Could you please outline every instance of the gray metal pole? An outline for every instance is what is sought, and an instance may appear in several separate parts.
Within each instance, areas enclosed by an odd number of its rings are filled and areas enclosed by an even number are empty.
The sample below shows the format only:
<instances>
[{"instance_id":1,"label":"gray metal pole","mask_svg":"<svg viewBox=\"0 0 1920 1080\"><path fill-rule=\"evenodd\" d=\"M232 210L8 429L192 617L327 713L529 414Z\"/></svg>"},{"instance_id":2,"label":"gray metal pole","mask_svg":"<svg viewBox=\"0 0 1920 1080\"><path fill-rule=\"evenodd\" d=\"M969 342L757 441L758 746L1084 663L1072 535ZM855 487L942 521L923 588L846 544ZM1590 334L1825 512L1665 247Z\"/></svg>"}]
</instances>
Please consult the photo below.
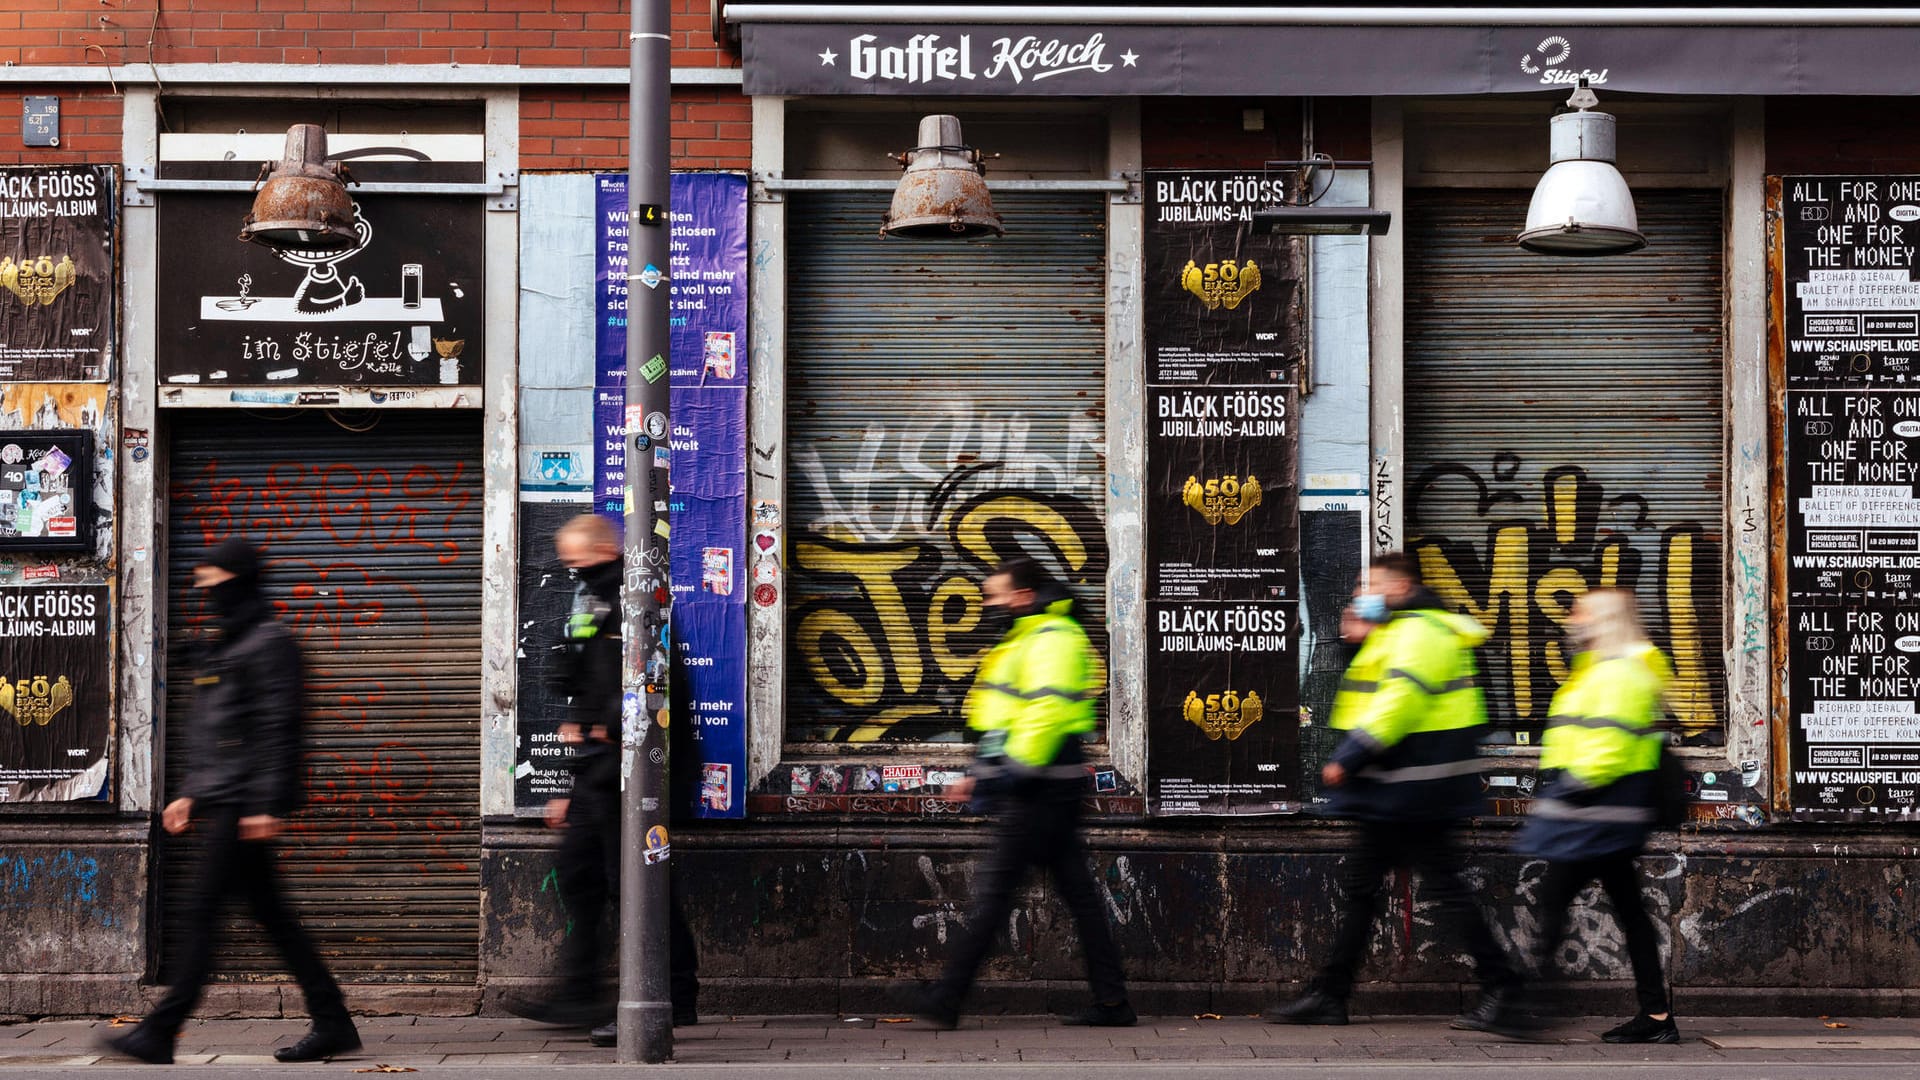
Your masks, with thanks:
<instances>
[{"instance_id":1,"label":"gray metal pole","mask_svg":"<svg viewBox=\"0 0 1920 1080\"><path fill-rule=\"evenodd\" d=\"M670 15L667 0L632 0L630 58L625 477L623 616L622 852L620 878L620 954L617 1061L659 1063L671 1057L673 1040L669 977L668 744L666 725L670 639L666 632L669 568L665 505L669 496L669 470L664 464L670 433L669 224Z\"/></svg>"}]
</instances>

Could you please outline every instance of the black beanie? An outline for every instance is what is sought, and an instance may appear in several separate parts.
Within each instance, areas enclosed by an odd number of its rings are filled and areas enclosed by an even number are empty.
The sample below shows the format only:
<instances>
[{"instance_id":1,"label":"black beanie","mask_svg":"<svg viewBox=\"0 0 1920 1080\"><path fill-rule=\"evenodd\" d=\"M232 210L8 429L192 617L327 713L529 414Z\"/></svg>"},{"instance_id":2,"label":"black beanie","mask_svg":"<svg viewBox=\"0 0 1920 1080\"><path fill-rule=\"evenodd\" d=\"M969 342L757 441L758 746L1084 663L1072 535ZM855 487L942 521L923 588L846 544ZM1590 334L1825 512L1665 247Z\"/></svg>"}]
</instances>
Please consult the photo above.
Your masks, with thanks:
<instances>
[{"instance_id":1,"label":"black beanie","mask_svg":"<svg viewBox=\"0 0 1920 1080\"><path fill-rule=\"evenodd\" d=\"M260 564L257 549L247 540L237 535L223 541L210 552L202 563L230 572L238 578L250 580L257 579L260 574Z\"/></svg>"}]
</instances>

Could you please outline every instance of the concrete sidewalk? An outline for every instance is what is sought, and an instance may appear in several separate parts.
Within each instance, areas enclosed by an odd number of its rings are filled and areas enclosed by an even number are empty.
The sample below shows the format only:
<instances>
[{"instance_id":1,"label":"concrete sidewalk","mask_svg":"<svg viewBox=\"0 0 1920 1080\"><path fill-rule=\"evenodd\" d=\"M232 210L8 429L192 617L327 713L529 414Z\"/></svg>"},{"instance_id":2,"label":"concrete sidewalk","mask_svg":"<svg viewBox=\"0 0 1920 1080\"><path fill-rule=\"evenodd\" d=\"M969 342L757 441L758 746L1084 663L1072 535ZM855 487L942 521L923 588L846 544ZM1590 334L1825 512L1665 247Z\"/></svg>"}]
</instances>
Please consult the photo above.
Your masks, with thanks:
<instances>
[{"instance_id":1,"label":"concrete sidewalk","mask_svg":"<svg viewBox=\"0 0 1920 1080\"><path fill-rule=\"evenodd\" d=\"M896 1017L715 1017L676 1032L676 1062L693 1065L772 1065L781 1063L940 1064L1062 1062L1145 1062L1220 1065L1264 1059L1277 1063L1543 1063L1592 1066L1646 1064L1727 1066L1736 1063L1920 1064L1920 1021L1906 1019L1726 1018L1683 1020L1680 1046L1610 1046L1597 1038L1617 1017L1559 1021L1541 1043L1526 1044L1448 1029L1444 1018L1359 1019L1347 1028L1273 1027L1250 1017L1150 1017L1133 1029L1068 1029L1049 1017L969 1017L957 1031L937 1032ZM614 1051L591 1049L583 1034L506 1017L367 1017L359 1022L366 1049L335 1064L370 1072L379 1064L397 1067L612 1064ZM216 1020L191 1023L180 1037L179 1064L272 1065L271 1050L296 1040L307 1025L297 1020ZM59 1067L118 1062L98 1049L98 1040L115 1029L106 1021L62 1021L0 1026L0 1067Z\"/></svg>"}]
</instances>

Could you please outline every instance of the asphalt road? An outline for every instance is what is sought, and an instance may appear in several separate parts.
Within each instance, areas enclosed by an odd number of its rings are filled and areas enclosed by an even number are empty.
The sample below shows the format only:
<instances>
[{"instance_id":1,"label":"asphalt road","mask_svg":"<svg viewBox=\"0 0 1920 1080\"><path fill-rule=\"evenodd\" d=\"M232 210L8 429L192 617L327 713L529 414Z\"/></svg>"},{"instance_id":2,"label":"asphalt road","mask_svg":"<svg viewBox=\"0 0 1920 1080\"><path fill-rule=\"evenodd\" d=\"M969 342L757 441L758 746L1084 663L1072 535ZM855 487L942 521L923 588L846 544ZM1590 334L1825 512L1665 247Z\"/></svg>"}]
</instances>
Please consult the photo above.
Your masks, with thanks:
<instances>
[{"instance_id":1,"label":"asphalt road","mask_svg":"<svg viewBox=\"0 0 1920 1080\"><path fill-rule=\"evenodd\" d=\"M1507 1064L1359 1061L1348 1063L1279 1063L1250 1061L1244 1064L1126 1063L1103 1062L935 1065L923 1064L879 1065L816 1063L631 1066L574 1064L557 1068L571 1078L632 1077L637 1068L662 1075L696 1077L749 1076L756 1080L869 1080L910 1077L914 1080L1243 1080L1305 1080L1310 1077L1375 1078L1382 1080L1537 1080L1618 1080L1623 1071L1637 1080L1828 1080L1920 1078L1920 1063L1862 1060L1839 1063L1695 1063L1676 1065L1653 1062L1559 1063L1536 1061ZM178 1080L315 1080L360 1080L360 1063L308 1066L192 1065L0 1066L0 1080L69 1080L81 1074ZM527 1080L531 1073L555 1070L551 1066L536 1070L526 1066L420 1065L413 1080Z\"/></svg>"}]
</instances>

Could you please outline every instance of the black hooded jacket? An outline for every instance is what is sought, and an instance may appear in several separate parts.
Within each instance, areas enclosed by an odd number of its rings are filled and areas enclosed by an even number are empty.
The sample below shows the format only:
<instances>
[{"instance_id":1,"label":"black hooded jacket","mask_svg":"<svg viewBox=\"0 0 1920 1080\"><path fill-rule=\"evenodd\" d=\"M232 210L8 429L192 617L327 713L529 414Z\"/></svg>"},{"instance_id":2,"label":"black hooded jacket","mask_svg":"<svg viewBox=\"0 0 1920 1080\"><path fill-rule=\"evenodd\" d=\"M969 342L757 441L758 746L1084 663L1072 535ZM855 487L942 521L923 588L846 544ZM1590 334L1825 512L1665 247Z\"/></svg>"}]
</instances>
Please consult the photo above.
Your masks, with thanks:
<instances>
[{"instance_id":1,"label":"black hooded jacket","mask_svg":"<svg viewBox=\"0 0 1920 1080\"><path fill-rule=\"evenodd\" d=\"M209 599L218 612L217 633L193 664L194 707L188 718L187 772L181 795L194 799L197 808L237 804L243 815L267 814L284 818L304 802L303 732L304 668L301 654L290 632L273 618L256 576L238 577L213 588Z\"/></svg>"},{"instance_id":2,"label":"black hooded jacket","mask_svg":"<svg viewBox=\"0 0 1920 1080\"><path fill-rule=\"evenodd\" d=\"M592 632L576 634L564 628L557 662L550 671L549 686L553 693L569 701L566 720L580 725L584 733L596 726L606 727L607 743L586 742L573 760L577 770L589 759L611 752L621 739L623 673L620 598L622 563L615 559L579 570L583 606Z\"/></svg>"}]
</instances>

